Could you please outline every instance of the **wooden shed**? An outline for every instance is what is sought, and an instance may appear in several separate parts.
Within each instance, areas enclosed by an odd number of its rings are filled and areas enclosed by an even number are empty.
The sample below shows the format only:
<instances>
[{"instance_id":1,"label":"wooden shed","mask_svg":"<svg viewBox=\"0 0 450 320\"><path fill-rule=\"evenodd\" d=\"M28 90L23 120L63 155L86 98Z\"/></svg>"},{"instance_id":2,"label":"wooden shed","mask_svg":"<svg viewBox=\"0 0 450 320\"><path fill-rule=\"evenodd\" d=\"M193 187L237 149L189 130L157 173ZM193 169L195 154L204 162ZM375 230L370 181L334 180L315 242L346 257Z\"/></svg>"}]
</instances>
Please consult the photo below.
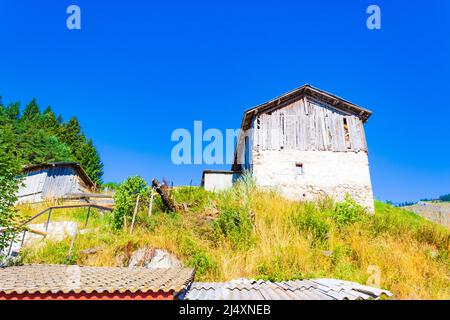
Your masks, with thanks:
<instances>
[{"instance_id":1,"label":"wooden shed","mask_svg":"<svg viewBox=\"0 0 450 320\"><path fill-rule=\"evenodd\" d=\"M48 199L56 199L75 194L88 193L94 189L95 185L79 164L74 162L55 162L51 163L41 164L25 167L23 171L24 178L22 186L20 186L18 194L18 203L30 202L33 203L42 201Z\"/></svg>"}]
</instances>

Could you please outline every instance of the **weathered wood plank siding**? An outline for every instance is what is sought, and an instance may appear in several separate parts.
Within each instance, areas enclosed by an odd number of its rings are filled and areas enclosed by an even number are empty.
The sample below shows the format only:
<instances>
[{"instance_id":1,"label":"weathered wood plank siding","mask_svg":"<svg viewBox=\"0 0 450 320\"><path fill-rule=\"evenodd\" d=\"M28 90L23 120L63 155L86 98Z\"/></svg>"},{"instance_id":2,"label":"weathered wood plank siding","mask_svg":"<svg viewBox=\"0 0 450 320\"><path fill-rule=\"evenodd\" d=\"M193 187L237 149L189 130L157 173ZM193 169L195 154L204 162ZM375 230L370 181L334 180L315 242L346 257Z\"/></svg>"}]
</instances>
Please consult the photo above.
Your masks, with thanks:
<instances>
[{"instance_id":1,"label":"weathered wood plank siding","mask_svg":"<svg viewBox=\"0 0 450 320\"><path fill-rule=\"evenodd\" d=\"M280 109L258 115L255 120L253 127L254 131L252 137L254 142L253 147L256 150L276 150L287 149L305 151L325 151L350 152L367 151L362 121L357 116L346 114L312 98L306 97L290 104ZM239 150L238 155L243 151Z\"/></svg>"},{"instance_id":2,"label":"weathered wood plank siding","mask_svg":"<svg viewBox=\"0 0 450 320\"><path fill-rule=\"evenodd\" d=\"M90 191L89 187L85 184L73 167L69 166L54 166L26 173L23 181L23 185L19 188L18 197L20 202L38 202L48 198L58 198L68 194L84 193Z\"/></svg>"},{"instance_id":3,"label":"weathered wood plank siding","mask_svg":"<svg viewBox=\"0 0 450 320\"><path fill-rule=\"evenodd\" d=\"M55 198L60 197L67 194L72 194L86 192L87 190L81 187L79 180L80 180L75 170L71 167L54 167L49 169L48 168L47 178L43 187L42 192L44 198Z\"/></svg>"}]
</instances>

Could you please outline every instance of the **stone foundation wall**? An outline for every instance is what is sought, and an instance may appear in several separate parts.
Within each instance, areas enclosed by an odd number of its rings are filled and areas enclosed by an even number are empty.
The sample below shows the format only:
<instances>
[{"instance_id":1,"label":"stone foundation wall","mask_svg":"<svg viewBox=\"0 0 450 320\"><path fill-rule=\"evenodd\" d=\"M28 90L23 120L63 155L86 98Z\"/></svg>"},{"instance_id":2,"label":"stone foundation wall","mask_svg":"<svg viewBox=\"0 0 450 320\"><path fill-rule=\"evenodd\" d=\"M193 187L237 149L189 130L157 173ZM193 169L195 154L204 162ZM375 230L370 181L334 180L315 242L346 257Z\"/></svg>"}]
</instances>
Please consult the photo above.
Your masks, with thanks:
<instances>
[{"instance_id":1,"label":"stone foundation wall","mask_svg":"<svg viewBox=\"0 0 450 320\"><path fill-rule=\"evenodd\" d=\"M328 196L338 201L343 201L347 192L359 203L373 212L374 206L367 154L363 151L356 152L310 151L288 150L265 150L252 152L253 172L257 185L262 187L275 188L287 198L295 200L315 200L322 197Z\"/></svg>"}]
</instances>

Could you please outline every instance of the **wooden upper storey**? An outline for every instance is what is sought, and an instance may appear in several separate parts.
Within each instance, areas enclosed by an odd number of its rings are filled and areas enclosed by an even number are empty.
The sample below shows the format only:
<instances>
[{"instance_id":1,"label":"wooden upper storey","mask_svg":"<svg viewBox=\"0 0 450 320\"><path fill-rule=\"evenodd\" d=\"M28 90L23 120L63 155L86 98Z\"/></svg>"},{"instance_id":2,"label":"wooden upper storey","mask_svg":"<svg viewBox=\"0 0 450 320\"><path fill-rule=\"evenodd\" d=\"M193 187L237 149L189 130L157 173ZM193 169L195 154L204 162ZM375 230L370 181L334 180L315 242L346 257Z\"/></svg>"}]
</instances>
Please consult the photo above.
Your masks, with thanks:
<instances>
[{"instance_id":1,"label":"wooden upper storey","mask_svg":"<svg viewBox=\"0 0 450 320\"><path fill-rule=\"evenodd\" d=\"M237 171L245 157L246 149L259 150L276 150L291 149L304 151L367 152L367 147L363 124L368 120L372 112L334 95L308 85L304 85L290 92L248 110L244 114L235 154L233 169Z\"/></svg>"}]
</instances>

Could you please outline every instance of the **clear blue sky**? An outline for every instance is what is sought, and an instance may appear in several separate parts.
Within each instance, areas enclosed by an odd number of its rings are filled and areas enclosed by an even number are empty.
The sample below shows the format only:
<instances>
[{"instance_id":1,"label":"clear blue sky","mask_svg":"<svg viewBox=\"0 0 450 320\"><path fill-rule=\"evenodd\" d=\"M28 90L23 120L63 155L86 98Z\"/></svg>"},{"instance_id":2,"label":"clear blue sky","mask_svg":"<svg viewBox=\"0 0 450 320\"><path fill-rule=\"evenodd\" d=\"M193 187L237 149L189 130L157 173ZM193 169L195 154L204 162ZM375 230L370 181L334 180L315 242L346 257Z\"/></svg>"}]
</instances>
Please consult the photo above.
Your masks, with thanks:
<instances>
[{"instance_id":1,"label":"clear blue sky","mask_svg":"<svg viewBox=\"0 0 450 320\"><path fill-rule=\"evenodd\" d=\"M238 128L244 110L303 84L308 83L341 96L375 112L366 126L372 180L376 199L402 201L436 196L450 192L450 103L446 95L450 90L450 27L449 23L450 1L436 1L271 1L140 1L47 0L33 1L1 0L0 5L0 94L5 102L19 100L24 104L36 96L42 109L49 105L66 119L76 114L87 135L93 139L105 163L105 181L120 181L130 175L139 174L148 179L165 177L177 184L199 183L204 165L173 165L169 156L174 143L170 141L171 131L181 127L191 129L195 120L202 120L205 128ZM81 7L82 30L72 32L66 28L66 9L72 3ZM374 3L381 7L382 29L370 31L366 27L366 7Z\"/></svg>"}]
</instances>

